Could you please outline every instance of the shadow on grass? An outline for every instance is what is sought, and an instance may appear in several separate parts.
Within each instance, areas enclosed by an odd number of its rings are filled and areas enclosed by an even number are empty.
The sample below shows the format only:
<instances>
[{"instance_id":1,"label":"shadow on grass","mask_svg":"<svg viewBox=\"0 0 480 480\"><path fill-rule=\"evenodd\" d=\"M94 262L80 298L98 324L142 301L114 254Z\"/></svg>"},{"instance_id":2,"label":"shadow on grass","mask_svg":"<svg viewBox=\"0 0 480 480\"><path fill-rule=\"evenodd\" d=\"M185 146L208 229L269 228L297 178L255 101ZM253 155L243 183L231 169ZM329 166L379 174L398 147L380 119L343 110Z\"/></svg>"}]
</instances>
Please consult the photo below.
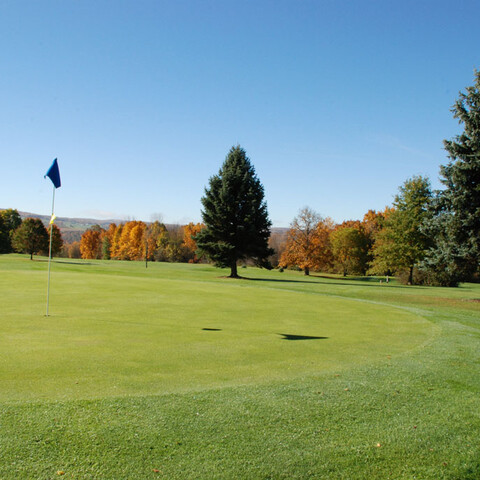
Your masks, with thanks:
<instances>
[{"instance_id":1,"label":"shadow on grass","mask_svg":"<svg viewBox=\"0 0 480 480\"><path fill-rule=\"evenodd\" d=\"M328 339L329 337L314 336L296 335L279 333L278 335L282 336L284 341L285 340L293 341L302 340L319 340Z\"/></svg>"},{"instance_id":2,"label":"shadow on grass","mask_svg":"<svg viewBox=\"0 0 480 480\"><path fill-rule=\"evenodd\" d=\"M86 262L80 262L68 261L58 260L52 259L52 263L62 264L77 265L82 265L80 266L89 265L98 265L98 264ZM44 259L34 259L34 261L39 262L44 262L48 263L48 258Z\"/></svg>"},{"instance_id":3,"label":"shadow on grass","mask_svg":"<svg viewBox=\"0 0 480 480\"><path fill-rule=\"evenodd\" d=\"M311 274L307 278L313 279L311 280L273 279L263 278L239 277L238 279L251 281L266 282L291 283L310 284L324 284L325 282L313 280L314 279L322 279L327 280L329 285L337 285L357 287L378 287L381 285L385 288L410 289L418 288L422 289L429 288L421 285L401 285L389 283L380 284L380 281L369 277L349 277L345 278L341 277L332 277L325 275ZM361 284L353 283L354 282L361 282Z\"/></svg>"},{"instance_id":4,"label":"shadow on grass","mask_svg":"<svg viewBox=\"0 0 480 480\"><path fill-rule=\"evenodd\" d=\"M202 328L202 331L222 331L222 329L216 328Z\"/></svg>"}]
</instances>

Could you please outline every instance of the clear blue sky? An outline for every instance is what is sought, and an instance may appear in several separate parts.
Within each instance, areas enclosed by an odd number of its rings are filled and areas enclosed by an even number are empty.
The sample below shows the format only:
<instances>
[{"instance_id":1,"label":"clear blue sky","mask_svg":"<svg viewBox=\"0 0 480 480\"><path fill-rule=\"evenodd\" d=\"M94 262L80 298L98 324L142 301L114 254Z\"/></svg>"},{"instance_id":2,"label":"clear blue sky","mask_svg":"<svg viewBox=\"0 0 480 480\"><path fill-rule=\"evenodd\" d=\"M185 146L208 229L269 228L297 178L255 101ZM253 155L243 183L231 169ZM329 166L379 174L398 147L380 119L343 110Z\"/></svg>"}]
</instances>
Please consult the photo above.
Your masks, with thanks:
<instances>
[{"instance_id":1,"label":"clear blue sky","mask_svg":"<svg viewBox=\"0 0 480 480\"><path fill-rule=\"evenodd\" d=\"M301 207L307 206L337 221L361 218L366 211L390 205L399 186L412 175L427 175L437 189L439 166L448 162L441 141L461 131L450 110L460 91L473 84L473 72L480 67L480 4L479 0L275 1L203 1L1 0L0 5L0 207L50 214L52 183L42 176L57 156L63 183L56 196L56 216L150 220L160 213L166 223L200 221L200 199L210 176L217 173L231 146L239 143L247 152L263 185L273 226L287 226Z\"/></svg>"}]
</instances>

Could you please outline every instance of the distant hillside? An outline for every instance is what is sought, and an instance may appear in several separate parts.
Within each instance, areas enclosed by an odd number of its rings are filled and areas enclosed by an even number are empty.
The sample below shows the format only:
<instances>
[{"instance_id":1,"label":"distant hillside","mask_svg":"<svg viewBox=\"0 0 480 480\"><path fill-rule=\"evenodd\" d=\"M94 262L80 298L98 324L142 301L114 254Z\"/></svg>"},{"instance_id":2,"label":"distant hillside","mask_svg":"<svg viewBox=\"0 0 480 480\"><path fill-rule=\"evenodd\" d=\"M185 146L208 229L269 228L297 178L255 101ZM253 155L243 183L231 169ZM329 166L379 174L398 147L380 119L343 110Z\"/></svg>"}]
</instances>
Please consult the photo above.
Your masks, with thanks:
<instances>
[{"instance_id":1,"label":"distant hillside","mask_svg":"<svg viewBox=\"0 0 480 480\"><path fill-rule=\"evenodd\" d=\"M117 219L102 220L86 218L78 218L58 217L55 219L55 223L60 229L65 243L71 243L75 241L80 241L82 234L89 228L94 225L99 225L106 230L111 223L119 224L125 221ZM44 224L48 225L51 217L28 212L19 212L22 219L27 218L40 218Z\"/></svg>"},{"instance_id":2,"label":"distant hillside","mask_svg":"<svg viewBox=\"0 0 480 480\"><path fill-rule=\"evenodd\" d=\"M82 235L86 230L94 225L98 225L106 230L111 223L119 224L127 222L126 220L114 219L103 220L87 218L79 218L57 217L54 222L59 228L61 230L63 239L65 243L71 243L75 241L80 241ZM19 212L22 219L29 218L40 218L44 224L48 225L51 217L46 215L41 215L28 212ZM272 233L284 234L289 230L286 228L271 228ZM168 230L172 225L167 224L166 226Z\"/></svg>"}]
</instances>

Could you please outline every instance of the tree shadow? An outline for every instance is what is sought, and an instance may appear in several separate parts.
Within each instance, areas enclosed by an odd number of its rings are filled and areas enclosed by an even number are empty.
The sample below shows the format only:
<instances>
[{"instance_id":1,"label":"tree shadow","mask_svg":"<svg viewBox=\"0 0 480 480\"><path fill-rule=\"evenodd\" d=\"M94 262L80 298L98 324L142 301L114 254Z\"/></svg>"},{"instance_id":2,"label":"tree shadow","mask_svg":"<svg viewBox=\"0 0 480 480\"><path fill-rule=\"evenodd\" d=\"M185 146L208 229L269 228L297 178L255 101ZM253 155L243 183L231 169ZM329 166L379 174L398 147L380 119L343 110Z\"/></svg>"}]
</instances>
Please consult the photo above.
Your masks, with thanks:
<instances>
[{"instance_id":1,"label":"tree shadow","mask_svg":"<svg viewBox=\"0 0 480 480\"><path fill-rule=\"evenodd\" d=\"M296 335L279 333L278 335L282 336L284 341L285 340L293 341L302 340L320 340L327 339L330 337L314 336Z\"/></svg>"},{"instance_id":2,"label":"tree shadow","mask_svg":"<svg viewBox=\"0 0 480 480\"><path fill-rule=\"evenodd\" d=\"M243 280L263 282L291 283L306 284L314 284L321 285L326 283L320 280L321 279L328 280L328 285L337 285L357 287L378 287L381 285L379 280L373 280L369 277L349 277L345 278L339 277L330 277L326 275L316 274L311 274L306 278L317 279L320 281L314 280L273 279L263 278L241 277L239 278ZM398 289L413 288L426 288L425 286L417 285L403 285L382 283L387 288L394 288ZM362 282L362 284L352 283L357 281Z\"/></svg>"},{"instance_id":3,"label":"tree shadow","mask_svg":"<svg viewBox=\"0 0 480 480\"><path fill-rule=\"evenodd\" d=\"M251 281L267 282L288 283L293 283L310 284L314 283L319 284L323 282L321 282L298 280L274 279L262 278L241 277L240 276L241 279Z\"/></svg>"},{"instance_id":4,"label":"tree shadow","mask_svg":"<svg viewBox=\"0 0 480 480\"><path fill-rule=\"evenodd\" d=\"M202 331L222 331L222 329L216 328L202 328Z\"/></svg>"}]
</instances>

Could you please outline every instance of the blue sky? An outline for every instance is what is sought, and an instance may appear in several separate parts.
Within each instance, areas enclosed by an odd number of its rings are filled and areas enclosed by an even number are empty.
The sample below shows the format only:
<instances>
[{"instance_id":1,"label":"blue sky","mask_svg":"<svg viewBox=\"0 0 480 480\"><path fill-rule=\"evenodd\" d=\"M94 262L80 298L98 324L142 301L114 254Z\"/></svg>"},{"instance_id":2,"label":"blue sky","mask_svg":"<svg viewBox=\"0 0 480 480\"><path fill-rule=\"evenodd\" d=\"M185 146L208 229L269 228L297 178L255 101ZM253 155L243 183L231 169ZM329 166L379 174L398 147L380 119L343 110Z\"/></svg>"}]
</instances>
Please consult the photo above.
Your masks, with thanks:
<instances>
[{"instance_id":1,"label":"blue sky","mask_svg":"<svg viewBox=\"0 0 480 480\"><path fill-rule=\"evenodd\" d=\"M52 184L42 176L57 156L63 183L56 196L56 216L150 220L161 215L166 223L200 221L201 197L211 175L216 174L232 145L240 144L247 152L265 189L269 213L274 226L287 226L301 207L307 206L337 221L361 218L368 209L381 209L391 204L399 186L412 175L427 175L437 189L439 166L448 162L441 142L461 132L450 110L460 91L473 84L473 70L480 67L480 2L428 0L328 1L228 1L99 1L44 1L0 0L0 207L50 214Z\"/></svg>"}]
</instances>

